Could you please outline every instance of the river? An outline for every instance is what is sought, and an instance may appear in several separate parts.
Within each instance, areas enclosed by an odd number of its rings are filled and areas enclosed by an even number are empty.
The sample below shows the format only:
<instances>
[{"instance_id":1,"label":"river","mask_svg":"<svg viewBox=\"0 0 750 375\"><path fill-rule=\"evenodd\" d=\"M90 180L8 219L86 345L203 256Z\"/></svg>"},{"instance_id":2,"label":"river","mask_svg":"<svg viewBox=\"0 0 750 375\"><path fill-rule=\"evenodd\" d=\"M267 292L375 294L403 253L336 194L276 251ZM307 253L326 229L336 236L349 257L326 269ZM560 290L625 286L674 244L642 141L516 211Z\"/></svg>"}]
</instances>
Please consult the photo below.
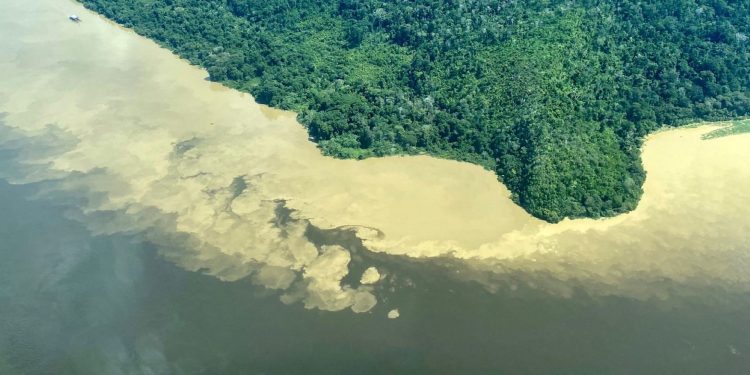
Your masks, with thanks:
<instances>
[{"instance_id":1,"label":"river","mask_svg":"<svg viewBox=\"0 0 750 375\"><path fill-rule=\"evenodd\" d=\"M743 313L750 304L750 170L750 135L743 134L706 140L701 136L723 125L708 124L653 134L643 147L643 162L648 173L642 200L633 212L605 220L568 220L553 225L535 219L511 201L507 190L492 173L473 165L423 156L343 161L322 156L292 114L257 105L251 97L207 81L205 73L146 40L65 0L9 1L0 4L0 175L3 179L3 273L0 371L27 373L297 373L497 373L634 373L745 373L750 367L750 323ZM359 278L369 266L379 270L373 284ZM66 19L73 13L83 16L79 25ZM400 318L388 320L386 314L398 308Z\"/></svg>"}]
</instances>

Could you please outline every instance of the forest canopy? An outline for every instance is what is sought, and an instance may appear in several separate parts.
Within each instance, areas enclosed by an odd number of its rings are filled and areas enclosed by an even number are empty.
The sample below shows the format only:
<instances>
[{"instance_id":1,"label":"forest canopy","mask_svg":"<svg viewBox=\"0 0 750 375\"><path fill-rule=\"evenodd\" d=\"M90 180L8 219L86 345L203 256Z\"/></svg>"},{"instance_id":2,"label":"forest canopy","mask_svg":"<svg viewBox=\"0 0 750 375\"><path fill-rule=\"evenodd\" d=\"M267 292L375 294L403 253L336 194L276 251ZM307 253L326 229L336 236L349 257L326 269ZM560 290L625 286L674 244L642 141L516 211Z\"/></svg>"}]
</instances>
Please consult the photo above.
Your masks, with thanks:
<instances>
[{"instance_id":1,"label":"forest canopy","mask_svg":"<svg viewBox=\"0 0 750 375\"><path fill-rule=\"evenodd\" d=\"M88 7L156 41L209 72L210 79L252 94L259 102L299 113L299 119L326 154L343 158L425 153L475 163L495 171L518 203L535 216L554 222L567 217L602 217L632 210L637 204L645 176L639 156L642 137L660 127L681 125L698 120L730 119L750 115L750 2L718 0L423 0L419 1L323 0L79 0Z\"/></svg>"}]
</instances>

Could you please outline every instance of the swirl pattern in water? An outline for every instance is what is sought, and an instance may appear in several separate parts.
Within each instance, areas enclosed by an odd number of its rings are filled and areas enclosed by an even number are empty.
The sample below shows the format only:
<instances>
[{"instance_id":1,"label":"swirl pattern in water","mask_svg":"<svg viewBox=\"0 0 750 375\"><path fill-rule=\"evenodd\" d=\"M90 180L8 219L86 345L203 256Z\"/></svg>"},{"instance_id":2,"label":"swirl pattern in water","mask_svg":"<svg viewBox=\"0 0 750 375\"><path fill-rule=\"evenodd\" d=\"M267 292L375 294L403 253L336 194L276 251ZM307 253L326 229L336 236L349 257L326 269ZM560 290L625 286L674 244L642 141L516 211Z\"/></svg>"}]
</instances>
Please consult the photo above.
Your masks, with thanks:
<instances>
[{"instance_id":1,"label":"swirl pattern in water","mask_svg":"<svg viewBox=\"0 0 750 375\"><path fill-rule=\"evenodd\" d=\"M162 247L165 257L190 270L203 270L226 281L251 276L255 282L279 291L283 301L317 309L367 311L377 304L377 289L390 275L373 268L349 278L352 254L345 243L320 245L310 239L311 230L353 231L369 251L412 257L441 257L458 261L466 275L492 288L515 286L505 275L523 273L529 283L564 294L579 286L596 293L651 297L668 292L658 283L666 279L688 287L711 284L747 290L750 285L750 167L750 134L704 139L715 124L667 131L649 137L642 154L648 175L642 201L634 212L606 220L568 220L552 225L533 218L510 200L509 193L493 174L474 165L425 157L393 157L360 161L336 160L321 155L292 114L256 105L251 97L206 81L204 73L148 41L87 12L85 22L75 24L60 15L82 11L77 5L42 0L33 2L7 1L0 5L0 123L0 146L15 157L2 165L3 177L15 183L43 182L40 197L81 199L77 217L96 233L142 232Z\"/></svg>"}]
</instances>

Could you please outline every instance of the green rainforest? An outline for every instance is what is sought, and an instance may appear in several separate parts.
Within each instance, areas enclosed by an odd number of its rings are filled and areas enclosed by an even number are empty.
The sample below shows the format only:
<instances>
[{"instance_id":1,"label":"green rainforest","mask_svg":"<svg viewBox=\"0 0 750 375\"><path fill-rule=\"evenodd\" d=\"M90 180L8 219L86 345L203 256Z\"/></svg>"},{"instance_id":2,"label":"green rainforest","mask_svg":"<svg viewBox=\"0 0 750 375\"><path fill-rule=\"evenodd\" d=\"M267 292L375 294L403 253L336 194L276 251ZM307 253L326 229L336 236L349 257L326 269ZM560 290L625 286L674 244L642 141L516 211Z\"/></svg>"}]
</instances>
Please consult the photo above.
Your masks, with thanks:
<instances>
[{"instance_id":1,"label":"green rainforest","mask_svg":"<svg viewBox=\"0 0 750 375\"><path fill-rule=\"evenodd\" d=\"M698 121L736 118L750 115L750 1L711 0L393 0L80 0L85 6L156 41L209 72L210 79L252 94L258 102L294 111L325 154L342 158L361 158L398 154L427 154L479 164L496 172L518 203L534 215L553 223L567 217L602 217L632 210L639 201L645 176L640 160L640 147L645 135L662 127Z\"/></svg>"}]
</instances>

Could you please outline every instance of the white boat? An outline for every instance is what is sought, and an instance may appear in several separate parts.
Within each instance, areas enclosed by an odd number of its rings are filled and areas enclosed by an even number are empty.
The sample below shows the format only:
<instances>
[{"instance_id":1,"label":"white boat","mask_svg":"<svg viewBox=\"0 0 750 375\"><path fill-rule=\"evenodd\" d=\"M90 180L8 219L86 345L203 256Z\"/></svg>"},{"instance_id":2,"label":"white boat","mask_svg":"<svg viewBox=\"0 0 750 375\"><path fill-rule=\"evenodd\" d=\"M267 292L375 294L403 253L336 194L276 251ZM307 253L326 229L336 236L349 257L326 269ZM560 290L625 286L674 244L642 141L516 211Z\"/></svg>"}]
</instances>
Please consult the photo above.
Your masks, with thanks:
<instances>
[{"instance_id":1,"label":"white boat","mask_svg":"<svg viewBox=\"0 0 750 375\"><path fill-rule=\"evenodd\" d=\"M79 16L75 15L71 15L68 17L71 21L76 22L81 22L81 20Z\"/></svg>"}]
</instances>

